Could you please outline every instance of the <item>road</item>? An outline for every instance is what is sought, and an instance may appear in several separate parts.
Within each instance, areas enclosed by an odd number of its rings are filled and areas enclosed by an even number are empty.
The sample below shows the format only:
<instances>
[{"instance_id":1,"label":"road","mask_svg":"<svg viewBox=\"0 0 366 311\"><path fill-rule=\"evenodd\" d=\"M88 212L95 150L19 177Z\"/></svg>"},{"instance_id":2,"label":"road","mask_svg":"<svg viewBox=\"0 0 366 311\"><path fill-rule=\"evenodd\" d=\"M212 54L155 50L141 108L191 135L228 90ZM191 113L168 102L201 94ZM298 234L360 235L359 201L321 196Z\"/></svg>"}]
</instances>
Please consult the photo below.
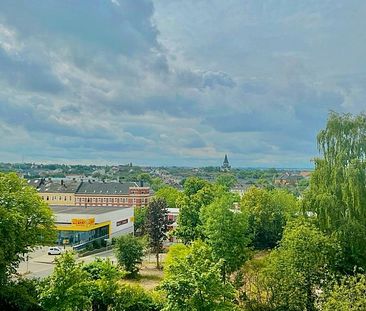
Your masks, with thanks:
<instances>
[{"instance_id":1,"label":"road","mask_svg":"<svg viewBox=\"0 0 366 311\"><path fill-rule=\"evenodd\" d=\"M27 277L28 278L44 278L48 276L53 272L55 265L54 261L57 255L47 255L47 246L36 250L29 254L29 259L27 263L27 261L21 262L17 271L18 273ZM112 250L108 250L100 253L88 256L77 258L77 262L82 262L89 263L93 261L97 258L103 258L101 259L109 258L115 262L116 260Z\"/></svg>"}]
</instances>

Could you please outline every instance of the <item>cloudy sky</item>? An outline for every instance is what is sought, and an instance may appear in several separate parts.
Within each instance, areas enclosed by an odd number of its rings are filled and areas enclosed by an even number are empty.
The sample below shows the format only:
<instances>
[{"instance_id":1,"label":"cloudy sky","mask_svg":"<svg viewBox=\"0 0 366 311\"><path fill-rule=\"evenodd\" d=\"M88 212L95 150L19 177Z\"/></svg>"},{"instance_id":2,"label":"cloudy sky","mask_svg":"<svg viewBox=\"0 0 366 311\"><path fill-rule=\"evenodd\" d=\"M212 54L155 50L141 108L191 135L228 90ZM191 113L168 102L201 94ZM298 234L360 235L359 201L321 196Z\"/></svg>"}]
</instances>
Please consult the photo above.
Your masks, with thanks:
<instances>
[{"instance_id":1,"label":"cloudy sky","mask_svg":"<svg viewBox=\"0 0 366 311\"><path fill-rule=\"evenodd\" d=\"M132 162L136 164L198 166L219 165L226 152L233 166L294 167L311 167L310 159L316 155L316 133L324 126L329 111L358 113L366 108L366 1L359 0L94 0L0 0L0 161L10 161L115 164Z\"/></svg>"}]
</instances>

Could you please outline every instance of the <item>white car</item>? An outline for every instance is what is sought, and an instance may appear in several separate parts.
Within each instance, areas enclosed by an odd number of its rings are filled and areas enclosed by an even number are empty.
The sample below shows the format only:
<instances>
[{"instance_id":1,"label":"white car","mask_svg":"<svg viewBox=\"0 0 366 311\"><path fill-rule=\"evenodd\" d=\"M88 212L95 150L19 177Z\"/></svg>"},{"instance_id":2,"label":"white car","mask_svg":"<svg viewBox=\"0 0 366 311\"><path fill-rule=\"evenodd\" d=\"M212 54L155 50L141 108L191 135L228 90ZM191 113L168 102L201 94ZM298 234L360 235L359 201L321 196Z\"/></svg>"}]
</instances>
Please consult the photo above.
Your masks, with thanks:
<instances>
[{"instance_id":1,"label":"white car","mask_svg":"<svg viewBox=\"0 0 366 311\"><path fill-rule=\"evenodd\" d=\"M62 252L61 248L57 247L49 247L48 250L48 255L60 255Z\"/></svg>"}]
</instances>

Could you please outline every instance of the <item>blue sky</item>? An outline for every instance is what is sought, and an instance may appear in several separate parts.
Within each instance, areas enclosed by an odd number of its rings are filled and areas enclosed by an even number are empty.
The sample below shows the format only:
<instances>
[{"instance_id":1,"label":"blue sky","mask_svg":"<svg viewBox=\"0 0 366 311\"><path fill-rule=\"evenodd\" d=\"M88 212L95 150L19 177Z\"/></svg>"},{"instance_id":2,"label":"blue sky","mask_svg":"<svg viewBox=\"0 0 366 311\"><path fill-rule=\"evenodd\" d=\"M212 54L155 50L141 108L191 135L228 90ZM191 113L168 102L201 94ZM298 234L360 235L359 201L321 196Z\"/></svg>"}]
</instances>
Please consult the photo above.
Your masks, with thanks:
<instances>
[{"instance_id":1,"label":"blue sky","mask_svg":"<svg viewBox=\"0 0 366 311\"><path fill-rule=\"evenodd\" d=\"M311 166L310 159L317 155L316 134L324 126L329 111L359 113L366 108L366 1L298 0L93 0L1 0L0 5L0 161L21 161L106 164L132 162L136 164L198 166L219 165L226 152L233 166L296 167Z\"/></svg>"}]
</instances>

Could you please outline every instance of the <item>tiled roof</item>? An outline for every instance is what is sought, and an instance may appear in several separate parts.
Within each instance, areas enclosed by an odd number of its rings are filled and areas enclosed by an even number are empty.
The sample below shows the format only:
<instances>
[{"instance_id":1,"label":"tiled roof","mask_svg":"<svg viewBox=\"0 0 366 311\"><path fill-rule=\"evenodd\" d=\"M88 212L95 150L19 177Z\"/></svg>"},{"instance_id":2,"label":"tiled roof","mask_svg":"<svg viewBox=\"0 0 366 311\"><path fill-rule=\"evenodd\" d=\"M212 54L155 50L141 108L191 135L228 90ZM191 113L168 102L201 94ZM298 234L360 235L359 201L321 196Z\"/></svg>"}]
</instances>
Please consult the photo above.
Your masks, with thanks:
<instances>
[{"instance_id":1,"label":"tiled roof","mask_svg":"<svg viewBox=\"0 0 366 311\"><path fill-rule=\"evenodd\" d=\"M80 184L80 182L76 181L51 181L45 180L38 188L40 193L75 193Z\"/></svg>"},{"instance_id":2,"label":"tiled roof","mask_svg":"<svg viewBox=\"0 0 366 311\"><path fill-rule=\"evenodd\" d=\"M88 182L82 182L79 188L76 192L76 194L92 194L115 195L127 195L129 192L129 188L132 187L138 187L138 185L134 182L118 183L120 182L92 182L86 181Z\"/></svg>"}]
</instances>

